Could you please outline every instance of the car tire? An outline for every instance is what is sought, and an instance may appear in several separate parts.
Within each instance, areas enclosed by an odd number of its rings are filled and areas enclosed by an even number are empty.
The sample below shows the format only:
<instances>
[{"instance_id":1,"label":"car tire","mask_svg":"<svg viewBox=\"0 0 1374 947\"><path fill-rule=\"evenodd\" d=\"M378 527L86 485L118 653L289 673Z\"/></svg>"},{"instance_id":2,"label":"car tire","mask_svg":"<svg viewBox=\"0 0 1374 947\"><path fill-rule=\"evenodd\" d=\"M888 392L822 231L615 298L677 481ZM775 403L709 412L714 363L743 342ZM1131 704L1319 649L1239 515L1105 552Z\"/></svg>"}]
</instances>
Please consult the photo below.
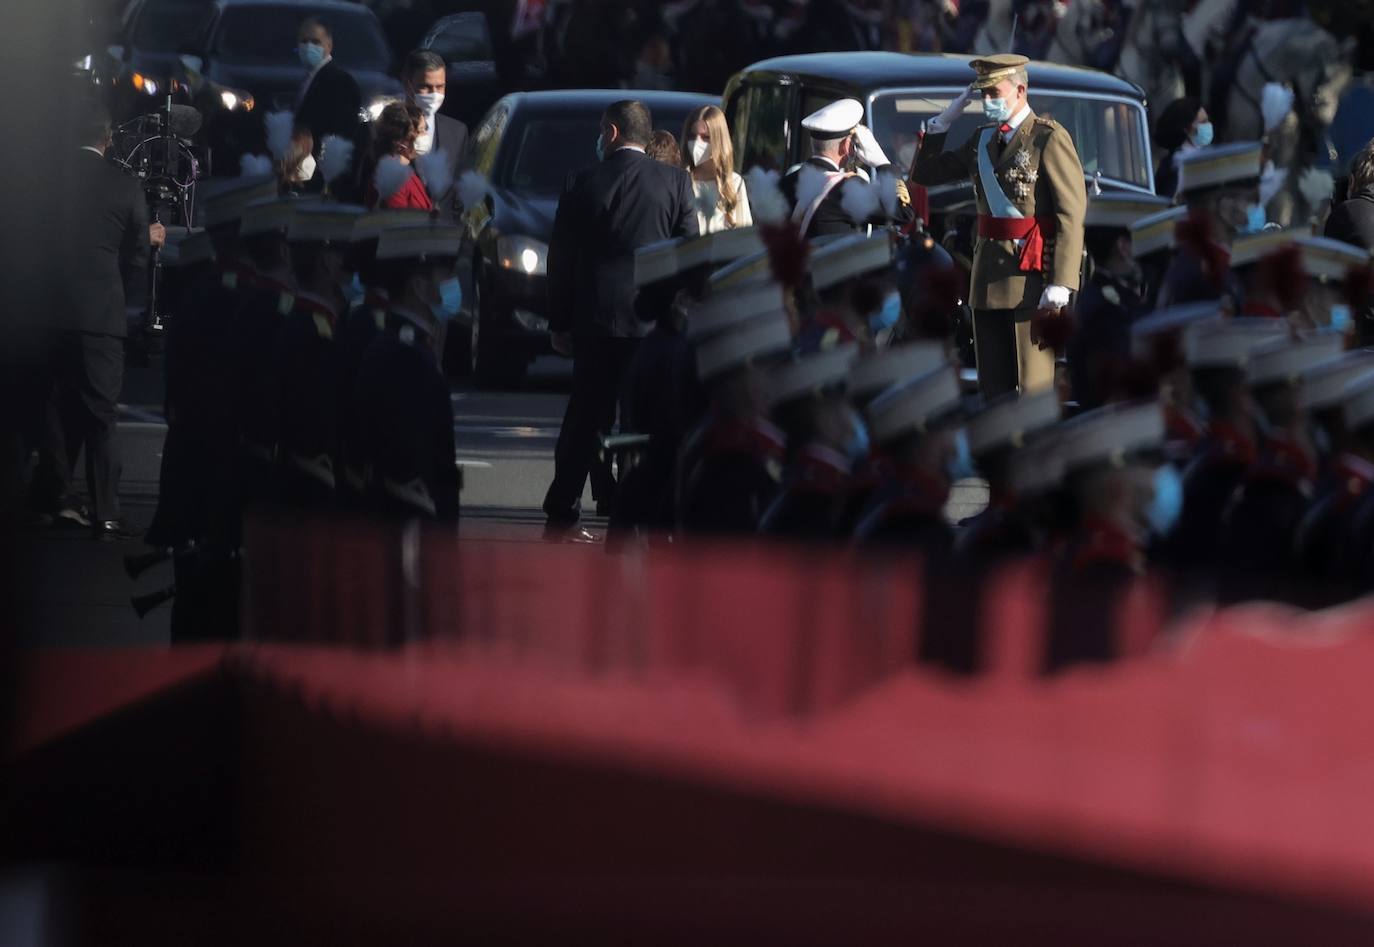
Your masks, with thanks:
<instances>
[{"instance_id":1,"label":"car tire","mask_svg":"<svg viewBox=\"0 0 1374 947\"><path fill-rule=\"evenodd\" d=\"M494 321L485 301L481 278L477 276L474 280L473 320L467 343L468 354L471 377L478 388L487 389L510 387L523 380L525 366L523 360L514 360L510 354L497 351L493 332L488 331Z\"/></svg>"}]
</instances>

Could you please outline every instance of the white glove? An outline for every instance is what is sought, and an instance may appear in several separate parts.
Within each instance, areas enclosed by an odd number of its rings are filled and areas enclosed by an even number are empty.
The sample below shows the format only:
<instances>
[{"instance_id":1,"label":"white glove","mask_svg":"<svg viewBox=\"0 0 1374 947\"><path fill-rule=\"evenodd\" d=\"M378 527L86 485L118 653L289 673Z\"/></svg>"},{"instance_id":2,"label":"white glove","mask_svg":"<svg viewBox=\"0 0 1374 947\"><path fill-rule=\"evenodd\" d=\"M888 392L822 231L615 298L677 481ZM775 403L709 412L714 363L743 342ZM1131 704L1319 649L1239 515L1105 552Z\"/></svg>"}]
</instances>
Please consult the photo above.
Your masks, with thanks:
<instances>
[{"instance_id":1,"label":"white glove","mask_svg":"<svg viewBox=\"0 0 1374 947\"><path fill-rule=\"evenodd\" d=\"M870 129L860 123L853 131L857 156L861 162L869 167L876 168L887 166L890 162Z\"/></svg>"},{"instance_id":2,"label":"white glove","mask_svg":"<svg viewBox=\"0 0 1374 947\"><path fill-rule=\"evenodd\" d=\"M1048 285L1042 292L1038 308L1051 310L1064 308L1069 304L1071 292L1067 287L1059 285Z\"/></svg>"},{"instance_id":3,"label":"white glove","mask_svg":"<svg viewBox=\"0 0 1374 947\"><path fill-rule=\"evenodd\" d=\"M943 112L928 121L926 125L927 132L933 134L941 134L947 132L952 125L962 113L965 107L974 97L974 89L970 86L960 93Z\"/></svg>"}]
</instances>

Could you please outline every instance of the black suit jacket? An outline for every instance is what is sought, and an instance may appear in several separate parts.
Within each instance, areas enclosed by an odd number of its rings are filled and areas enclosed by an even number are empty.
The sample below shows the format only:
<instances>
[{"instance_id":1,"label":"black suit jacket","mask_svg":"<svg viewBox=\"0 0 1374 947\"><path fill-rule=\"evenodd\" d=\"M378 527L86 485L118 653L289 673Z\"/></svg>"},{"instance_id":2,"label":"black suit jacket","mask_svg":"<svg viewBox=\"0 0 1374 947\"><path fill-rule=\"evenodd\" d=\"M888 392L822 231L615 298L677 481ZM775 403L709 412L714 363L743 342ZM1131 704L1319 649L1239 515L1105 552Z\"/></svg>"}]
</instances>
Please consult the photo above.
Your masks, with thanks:
<instances>
[{"instance_id":1,"label":"black suit jacket","mask_svg":"<svg viewBox=\"0 0 1374 947\"><path fill-rule=\"evenodd\" d=\"M630 149L620 149L592 168L573 176L560 199L550 244L548 274L551 331L635 339L647 334L651 326L635 316L634 250L669 238L698 235L698 225L689 174Z\"/></svg>"},{"instance_id":2,"label":"black suit jacket","mask_svg":"<svg viewBox=\"0 0 1374 947\"><path fill-rule=\"evenodd\" d=\"M322 140L327 136L336 135L358 143L361 125L360 114L362 106L361 93L357 82L347 71L332 60L321 67L310 84L295 114L295 121L298 126L310 129L314 138L313 156L319 157Z\"/></svg>"},{"instance_id":3,"label":"black suit jacket","mask_svg":"<svg viewBox=\"0 0 1374 947\"><path fill-rule=\"evenodd\" d=\"M93 152L81 151L71 158L71 189L62 211L64 277L60 284L61 304L53 308L53 328L120 336L127 335L124 279L142 274L149 260L149 219L144 196L137 181Z\"/></svg>"},{"instance_id":4,"label":"black suit jacket","mask_svg":"<svg viewBox=\"0 0 1374 947\"><path fill-rule=\"evenodd\" d=\"M466 155L468 144L468 129L464 123L443 114L436 116L433 150L441 150L445 152L450 173L454 183L449 192L437 202L441 217L446 222L455 222L462 211L458 197L457 180L466 165Z\"/></svg>"}]
</instances>

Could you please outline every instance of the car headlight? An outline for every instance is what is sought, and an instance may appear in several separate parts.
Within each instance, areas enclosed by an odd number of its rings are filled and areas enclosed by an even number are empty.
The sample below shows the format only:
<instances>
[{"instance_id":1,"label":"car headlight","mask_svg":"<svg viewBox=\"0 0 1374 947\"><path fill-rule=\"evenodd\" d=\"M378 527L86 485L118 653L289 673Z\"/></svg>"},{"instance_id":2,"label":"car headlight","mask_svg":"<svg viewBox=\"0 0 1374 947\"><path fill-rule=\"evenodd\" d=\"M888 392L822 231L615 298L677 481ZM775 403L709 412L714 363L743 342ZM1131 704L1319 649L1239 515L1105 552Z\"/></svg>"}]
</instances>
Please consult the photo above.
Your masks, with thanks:
<instances>
[{"instance_id":1,"label":"car headlight","mask_svg":"<svg viewBox=\"0 0 1374 947\"><path fill-rule=\"evenodd\" d=\"M75 71L90 72L93 67L93 56L89 54L73 62Z\"/></svg>"},{"instance_id":2,"label":"car headlight","mask_svg":"<svg viewBox=\"0 0 1374 947\"><path fill-rule=\"evenodd\" d=\"M135 89L148 95L157 95L162 85L155 80L140 73L136 72L132 74L131 83Z\"/></svg>"},{"instance_id":3,"label":"car headlight","mask_svg":"<svg viewBox=\"0 0 1374 947\"><path fill-rule=\"evenodd\" d=\"M499 264L502 268L533 276L546 276L548 249L547 245L539 241L524 237L500 237L497 244Z\"/></svg>"},{"instance_id":4,"label":"car headlight","mask_svg":"<svg viewBox=\"0 0 1374 947\"><path fill-rule=\"evenodd\" d=\"M226 89L220 92L220 98L223 105L226 109L232 111L239 110L251 112L255 106L255 101L252 95L246 92Z\"/></svg>"}]
</instances>

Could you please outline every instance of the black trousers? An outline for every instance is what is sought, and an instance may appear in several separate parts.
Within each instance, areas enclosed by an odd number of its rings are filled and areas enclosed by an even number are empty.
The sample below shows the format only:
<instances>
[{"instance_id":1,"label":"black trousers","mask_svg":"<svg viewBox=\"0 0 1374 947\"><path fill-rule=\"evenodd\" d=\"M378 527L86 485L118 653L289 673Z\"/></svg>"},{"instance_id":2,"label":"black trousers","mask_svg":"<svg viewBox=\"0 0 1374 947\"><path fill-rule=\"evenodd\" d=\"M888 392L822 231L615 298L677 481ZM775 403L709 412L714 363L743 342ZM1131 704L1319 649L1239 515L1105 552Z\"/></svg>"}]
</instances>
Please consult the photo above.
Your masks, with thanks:
<instances>
[{"instance_id":1,"label":"black trousers","mask_svg":"<svg viewBox=\"0 0 1374 947\"><path fill-rule=\"evenodd\" d=\"M610 431L614 426L623 380L641 340L592 336L575 338L572 389L555 449L555 475L542 506L551 525L573 525L580 518L580 500L589 475L592 482L592 492L598 503L612 503L616 489L609 458L599 458L599 433Z\"/></svg>"},{"instance_id":2,"label":"black trousers","mask_svg":"<svg viewBox=\"0 0 1374 947\"><path fill-rule=\"evenodd\" d=\"M116 336L63 330L52 337L48 363L51 387L46 398L44 424L32 494L38 508L54 511L71 489L74 462L84 447L86 477L94 519L101 521L120 518L117 491L122 465L116 436L117 404L124 377L124 339Z\"/></svg>"}]
</instances>

